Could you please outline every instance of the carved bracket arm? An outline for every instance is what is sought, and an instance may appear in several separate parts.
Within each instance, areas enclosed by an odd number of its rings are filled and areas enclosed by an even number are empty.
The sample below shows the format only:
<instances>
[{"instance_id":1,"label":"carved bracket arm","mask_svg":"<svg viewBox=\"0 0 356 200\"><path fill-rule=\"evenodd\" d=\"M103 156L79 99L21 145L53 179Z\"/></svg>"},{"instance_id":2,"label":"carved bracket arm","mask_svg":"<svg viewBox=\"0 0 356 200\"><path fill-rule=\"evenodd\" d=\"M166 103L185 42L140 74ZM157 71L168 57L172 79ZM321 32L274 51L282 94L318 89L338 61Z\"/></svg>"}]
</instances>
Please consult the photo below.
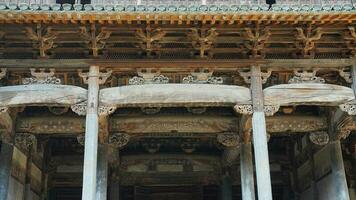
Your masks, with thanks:
<instances>
[{"instance_id":1,"label":"carved bracket arm","mask_svg":"<svg viewBox=\"0 0 356 200\"><path fill-rule=\"evenodd\" d=\"M235 111L240 114L245 115L252 115L253 113L253 106L251 105L235 105L234 108ZM265 105L264 107L264 111L266 116L273 116L279 110L280 106L281 105Z\"/></svg>"},{"instance_id":2,"label":"carved bracket arm","mask_svg":"<svg viewBox=\"0 0 356 200\"><path fill-rule=\"evenodd\" d=\"M116 108L116 106L112 106L100 105L98 109L98 112L99 116L107 116L115 112ZM79 115L80 116L84 116L86 115L87 107L87 103L80 103L71 106L72 111Z\"/></svg>"}]
</instances>

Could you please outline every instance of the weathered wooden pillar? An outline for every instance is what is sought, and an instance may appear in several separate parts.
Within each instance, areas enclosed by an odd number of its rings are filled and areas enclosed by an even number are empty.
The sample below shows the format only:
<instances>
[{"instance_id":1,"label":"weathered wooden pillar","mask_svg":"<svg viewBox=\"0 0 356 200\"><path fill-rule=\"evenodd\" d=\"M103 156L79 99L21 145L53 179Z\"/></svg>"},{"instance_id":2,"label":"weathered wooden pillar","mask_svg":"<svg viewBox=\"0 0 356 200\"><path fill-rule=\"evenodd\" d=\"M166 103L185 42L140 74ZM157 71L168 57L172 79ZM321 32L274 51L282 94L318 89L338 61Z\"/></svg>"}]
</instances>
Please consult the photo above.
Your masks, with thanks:
<instances>
[{"instance_id":1,"label":"weathered wooden pillar","mask_svg":"<svg viewBox=\"0 0 356 200\"><path fill-rule=\"evenodd\" d=\"M232 183L231 179L229 175L224 175L222 178L222 185L221 190L222 200L232 200Z\"/></svg>"},{"instance_id":2,"label":"weathered wooden pillar","mask_svg":"<svg viewBox=\"0 0 356 200\"><path fill-rule=\"evenodd\" d=\"M96 196L96 200L106 200L107 198L107 187L108 167L108 162L107 147L103 145L99 145L98 151L98 155L97 174L97 185Z\"/></svg>"},{"instance_id":3,"label":"weathered wooden pillar","mask_svg":"<svg viewBox=\"0 0 356 200\"><path fill-rule=\"evenodd\" d=\"M91 66L88 75L88 98L87 105L86 124L85 141L84 160L83 179L82 200L96 200L96 176L97 164L98 130L98 104L99 82L99 77L100 75L98 66Z\"/></svg>"},{"instance_id":4,"label":"weathered wooden pillar","mask_svg":"<svg viewBox=\"0 0 356 200\"><path fill-rule=\"evenodd\" d=\"M254 176L254 174L252 156L251 143L249 140L248 142L244 143L246 142L241 143L240 151L240 162L241 180L242 200L255 200Z\"/></svg>"},{"instance_id":5,"label":"weathered wooden pillar","mask_svg":"<svg viewBox=\"0 0 356 200\"><path fill-rule=\"evenodd\" d=\"M264 110L264 98L262 88L261 69L259 65L251 66L251 89L253 108L252 124L253 134L254 151L256 171L257 185L258 195L258 199L263 200L272 200L272 189L271 184L270 171L268 151L267 141L266 126Z\"/></svg>"},{"instance_id":6,"label":"weathered wooden pillar","mask_svg":"<svg viewBox=\"0 0 356 200\"><path fill-rule=\"evenodd\" d=\"M336 141L331 141L328 146L329 146L330 150L331 167L332 173L334 193L336 195L334 199L341 200L348 200L350 199L349 195L344 166L343 160L342 153L341 145L339 140L334 140Z\"/></svg>"},{"instance_id":7,"label":"weathered wooden pillar","mask_svg":"<svg viewBox=\"0 0 356 200\"><path fill-rule=\"evenodd\" d=\"M6 200L7 198L9 184L9 180L11 175L11 168L13 152L13 145L2 142L1 144L0 155L0 200Z\"/></svg>"}]
</instances>

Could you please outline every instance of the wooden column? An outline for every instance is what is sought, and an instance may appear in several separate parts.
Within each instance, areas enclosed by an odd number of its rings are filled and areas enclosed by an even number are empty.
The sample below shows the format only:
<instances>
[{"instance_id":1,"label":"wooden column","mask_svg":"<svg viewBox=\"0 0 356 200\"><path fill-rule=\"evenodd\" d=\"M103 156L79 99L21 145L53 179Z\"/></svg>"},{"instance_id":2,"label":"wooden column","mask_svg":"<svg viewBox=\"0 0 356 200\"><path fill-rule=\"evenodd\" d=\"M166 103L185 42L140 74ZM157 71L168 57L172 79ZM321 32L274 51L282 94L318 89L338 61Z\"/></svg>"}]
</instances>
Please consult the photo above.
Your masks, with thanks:
<instances>
[{"instance_id":1,"label":"wooden column","mask_svg":"<svg viewBox=\"0 0 356 200\"><path fill-rule=\"evenodd\" d=\"M255 200L254 176L254 174L252 156L251 143L250 141L245 143L241 143L240 151L240 162L241 180L242 200Z\"/></svg>"},{"instance_id":2,"label":"wooden column","mask_svg":"<svg viewBox=\"0 0 356 200\"><path fill-rule=\"evenodd\" d=\"M271 184L270 171L268 151L267 141L266 126L264 110L264 100L262 88L261 71L260 66L256 65L251 67L251 88L253 108L252 125L253 133L254 151L256 171L257 185L258 195L258 199L265 200L272 200L272 189Z\"/></svg>"},{"instance_id":3,"label":"wooden column","mask_svg":"<svg viewBox=\"0 0 356 200\"><path fill-rule=\"evenodd\" d=\"M1 144L0 155L0 200L6 200L7 198L8 189L9 185L9 179L11 175L11 168L13 152L13 145L2 142Z\"/></svg>"},{"instance_id":4,"label":"wooden column","mask_svg":"<svg viewBox=\"0 0 356 200\"><path fill-rule=\"evenodd\" d=\"M108 167L108 161L107 148L103 145L99 145L98 151L98 155L97 174L97 185L96 196L96 200L106 200L107 198L107 187Z\"/></svg>"},{"instance_id":5,"label":"wooden column","mask_svg":"<svg viewBox=\"0 0 356 200\"><path fill-rule=\"evenodd\" d=\"M232 184L230 176L226 175L224 175L222 179L222 189L221 187L222 200L232 200Z\"/></svg>"},{"instance_id":6,"label":"wooden column","mask_svg":"<svg viewBox=\"0 0 356 200\"><path fill-rule=\"evenodd\" d=\"M87 105L86 124L85 141L84 160L83 179L82 200L96 200L96 176L97 164L98 130L98 104L99 82L99 75L100 75L98 66L91 66L88 75L88 98Z\"/></svg>"},{"instance_id":7,"label":"wooden column","mask_svg":"<svg viewBox=\"0 0 356 200\"><path fill-rule=\"evenodd\" d=\"M331 165L333 182L334 192L335 195L334 199L341 200L348 200L350 199L348 189L343 161L341 145L339 140L334 140L336 141L332 141L329 143L330 153Z\"/></svg>"}]
</instances>

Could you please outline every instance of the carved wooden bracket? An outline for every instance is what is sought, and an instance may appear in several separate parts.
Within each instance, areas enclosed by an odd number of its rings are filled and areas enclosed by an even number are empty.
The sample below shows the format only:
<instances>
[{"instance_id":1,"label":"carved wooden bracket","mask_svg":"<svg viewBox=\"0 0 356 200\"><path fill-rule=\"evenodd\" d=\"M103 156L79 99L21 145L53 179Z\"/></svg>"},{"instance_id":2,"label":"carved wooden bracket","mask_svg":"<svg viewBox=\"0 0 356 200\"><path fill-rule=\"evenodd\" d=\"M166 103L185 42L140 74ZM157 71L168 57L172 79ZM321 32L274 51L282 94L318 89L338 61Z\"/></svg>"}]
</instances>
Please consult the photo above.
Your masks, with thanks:
<instances>
[{"instance_id":1,"label":"carved wooden bracket","mask_svg":"<svg viewBox=\"0 0 356 200\"><path fill-rule=\"evenodd\" d=\"M317 145L323 146L324 145L328 144L329 142L329 136L327 132L325 131L318 131L316 132L312 132L309 134L309 138L311 142Z\"/></svg>"},{"instance_id":2,"label":"carved wooden bracket","mask_svg":"<svg viewBox=\"0 0 356 200\"><path fill-rule=\"evenodd\" d=\"M106 81L111 75L112 74L112 70L110 69L106 69L106 72L100 72L99 75L99 84L104 84ZM88 83L89 73L83 73L81 69L79 70L78 71L78 76L82 78L84 83L86 84Z\"/></svg>"},{"instance_id":3,"label":"carved wooden bracket","mask_svg":"<svg viewBox=\"0 0 356 200\"><path fill-rule=\"evenodd\" d=\"M6 68L0 68L0 80L6 76L7 70Z\"/></svg>"},{"instance_id":4,"label":"carved wooden bracket","mask_svg":"<svg viewBox=\"0 0 356 200\"><path fill-rule=\"evenodd\" d=\"M159 28L156 29L146 28L146 30L141 29L137 29L135 33L136 38L140 40L140 42L138 46L137 47L145 51L146 51L148 57L150 57L152 56L152 52L159 52L161 46L159 42L160 41L163 39L166 34L167 33Z\"/></svg>"},{"instance_id":5,"label":"carved wooden bracket","mask_svg":"<svg viewBox=\"0 0 356 200\"><path fill-rule=\"evenodd\" d=\"M244 80L246 83L250 84L251 82L251 78L252 74L250 69L248 68L249 69L245 68L247 69L239 69L238 71L240 75ZM261 75L262 83L265 84L270 76L271 76L272 70L273 69L261 69Z\"/></svg>"},{"instance_id":6,"label":"carved wooden bracket","mask_svg":"<svg viewBox=\"0 0 356 200\"><path fill-rule=\"evenodd\" d=\"M297 49L303 58L314 58L315 54L315 42L321 38L323 33L324 33L320 27L313 29L309 26L305 31L303 28L296 28L297 31L296 36L296 40L295 44Z\"/></svg>"},{"instance_id":7,"label":"carved wooden bracket","mask_svg":"<svg viewBox=\"0 0 356 200\"><path fill-rule=\"evenodd\" d=\"M211 49L213 48L213 44L219 34L217 32L215 28L211 28L211 29L205 31L201 30L199 34L199 30L197 28L193 28L188 34L188 38L191 40L193 48L196 50L198 50L200 52L200 56L201 58L205 58L206 57L205 53Z\"/></svg>"},{"instance_id":8,"label":"carved wooden bracket","mask_svg":"<svg viewBox=\"0 0 356 200\"><path fill-rule=\"evenodd\" d=\"M106 41L110 36L111 36L112 32L107 30L104 28L103 27L97 35L97 32L95 24L92 24L89 28L85 26L80 27L80 34L83 39L88 42L88 48L92 50L93 56L96 57L99 55L99 50L103 49L105 47Z\"/></svg>"},{"instance_id":9,"label":"carved wooden bracket","mask_svg":"<svg viewBox=\"0 0 356 200\"><path fill-rule=\"evenodd\" d=\"M317 71L318 69L307 70L303 69L294 69L294 77L291 78L291 79L287 82L291 84L294 83L325 83L325 81L323 78L317 77L316 76Z\"/></svg>"},{"instance_id":10,"label":"carved wooden bracket","mask_svg":"<svg viewBox=\"0 0 356 200\"><path fill-rule=\"evenodd\" d=\"M349 114L347 115L356 115L356 104L352 103L347 103L339 105L339 108L343 111L347 113Z\"/></svg>"},{"instance_id":11,"label":"carved wooden bracket","mask_svg":"<svg viewBox=\"0 0 356 200\"><path fill-rule=\"evenodd\" d=\"M39 49L41 58L45 58L46 56L46 51L50 49L55 47L54 42L58 35L58 33L54 32L52 29L52 27L49 27L45 28L40 25L42 24L37 24L36 28L35 29L31 27L25 27L26 33L26 34L30 40L32 40L34 43L34 48Z\"/></svg>"},{"instance_id":12,"label":"carved wooden bracket","mask_svg":"<svg viewBox=\"0 0 356 200\"><path fill-rule=\"evenodd\" d=\"M135 76L129 79L129 84L132 85L153 84L164 84L169 83L169 78L161 74L159 70L151 69L138 69L137 72L138 76Z\"/></svg>"},{"instance_id":13,"label":"carved wooden bracket","mask_svg":"<svg viewBox=\"0 0 356 200\"><path fill-rule=\"evenodd\" d=\"M253 113L253 106L251 105L235 105L234 108L235 111L240 114L245 115L252 115ZM279 111L280 105L265 105L264 108L264 112L266 116L272 116L277 112Z\"/></svg>"},{"instance_id":14,"label":"carved wooden bracket","mask_svg":"<svg viewBox=\"0 0 356 200\"><path fill-rule=\"evenodd\" d=\"M217 77L213 76L213 71L209 69L199 69L199 72L191 72L191 75L189 75L183 78L182 83L191 83L202 84L206 83L211 84L222 84L223 82L223 78L221 77Z\"/></svg>"},{"instance_id":15,"label":"carved wooden bracket","mask_svg":"<svg viewBox=\"0 0 356 200\"><path fill-rule=\"evenodd\" d=\"M240 138L238 134L234 133L222 133L217 135L217 140L218 142L226 147L236 147L240 145Z\"/></svg>"},{"instance_id":16,"label":"carved wooden bracket","mask_svg":"<svg viewBox=\"0 0 356 200\"><path fill-rule=\"evenodd\" d=\"M350 52L351 57L355 57L356 55L356 34L355 27L348 27L348 32L347 30L344 34L344 39L346 43L346 45Z\"/></svg>"},{"instance_id":17,"label":"carved wooden bracket","mask_svg":"<svg viewBox=\"0 0 356 200\"><path fill-rule=\"evenodd\" d=\"M258 27L254 32L251 28L245 28L243 33L242 31L242 36L244 37L245 41L243 45L249 52L250 58L265 58L265 46L266 41L270 38L271 34L270 29L267 27L262 30L261 31Z\"/></svg>"},{"instance_id":18,"label":"carved wooden bracket","mask_svg":"<svg viewBox=\"0 0 356 200\"><path fill-rule=\"evenodd\" d=\"M122 148L128 144L130 140L130 135L123 133L114 133L110 136L109 137L109 143L108 141L109 145L110 145L116 148Z\"/></svg>"},{"instance_id":19,"label":"carved wooden bracket","mask_svg":"<svg viewBox=\"0 0 356 200\"><path fill-rule=\"evenodd\" d=\"M55 73L55 69L51 68L50 70L49 68L49 72L46 72L46 69L42 68L39 69L39 71L34 68L30 68L30 70L32 77L28 78L24 78L22 79L22 83L26 85L29 84L61 84L61 80L60 79L55 77L54 75Z\"/></svg>"},{"instance_id":20,"label":"carved wooden bracket","mask_svg":"<svg viewBox=\"0 0 356 200\"><path fill-rule=\"evenodd\" d=\"M86 114L87 107L87 103L85 102L86 103L81 103L70 106L72 111L80 116L85 116ZM99 116L107 116L115 112L116 108L116 106L99 105L98 112Z\"/></svg>"}]
</instances>

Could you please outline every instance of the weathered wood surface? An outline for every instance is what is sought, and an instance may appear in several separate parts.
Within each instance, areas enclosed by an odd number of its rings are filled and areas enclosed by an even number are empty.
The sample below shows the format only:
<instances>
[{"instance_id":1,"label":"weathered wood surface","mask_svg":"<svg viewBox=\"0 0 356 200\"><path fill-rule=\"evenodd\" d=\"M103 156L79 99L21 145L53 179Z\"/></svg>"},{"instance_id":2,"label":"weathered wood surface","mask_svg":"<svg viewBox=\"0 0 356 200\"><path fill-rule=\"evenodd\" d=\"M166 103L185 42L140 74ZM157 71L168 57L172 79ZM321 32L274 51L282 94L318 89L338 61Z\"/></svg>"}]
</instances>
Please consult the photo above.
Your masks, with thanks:
<instances>
[{"instance_id":1,"label":"weathered wood surface","mask_svg":"<svg viewBox=\"0 0 356 200\"><path fill-rule=\"evenodd\" d=\"M35 84L33 85L26 85L10 86L0 87L0 105L6 107L11 107L25 105L71 105L85 101L86 101L87 97L87 90L83 88L75 86L65 85L43 84Z\"/></svg>"},{"instance_id":2,"label":"weathered wood surface","mask_svg":"<svg viewBox=\"0 0 356 200\"><path fill-rule=\"evenodd\" d=\"M8 111L6 112L0 113L0 132L2 132L6 134L6 136L8 136L12 133L14 124L12 119ZM8 138L4 137L7 139L10 139Z\"/></svg>"},{"instance_id":3,"label":"weathered wood surface","mask_svg":"<svg viewBox=\"0 0 356 200\"><path fill-rule=\"evenodd\" d=\"M100 92L100 103L106 105L114 105L118 107L133 107L137 106L142 107L160 107L183 106L232 106L238 104L251 104L251 97L249 89L241 86L222 85L194 84L149 84L145 85L132 85L112 88L102 89Z\"/></svg>"},{"instance_id":4,"label":"weathered wood surface","mask_svg":"<svg viewBox=\"0 0 356 200\"><path fill-rule=\"evenodd\" d=\"M329 84L311 83L304 83L302 84L283 84L270 87L264 89L264 99L266 105L309 105L322 105L335 106L355 99L352 89L347 87L336 85Z\"/></svg>"},{"instance_id":5,"label":"weathered wood surface","mask_svg":"<svg viewBox=\"0 0 356 200\"><path fill-rule=\"evenodd\" d=\"M307 66L310 68L314 67L323 68L329 68L348 67L355 62L353 59L265 59L261 60L253 59L222 59L210 60L184 59L178 60L158 59L133 59L129 60L107 59L21 59L23 60L15 59L0 59L1 67L6 68L10 71L17 70L22 70L25 68L59 68L55 71L66 70L64 71L70 70L75 71L79 68L89 68L90 65L97 65L101 67L111 67L115 73L115 71L131 71L144 66L146 68L184 68L209 67L213 67L217 69L221 68L226 69L235 70L240 67L247 67L253 64L261 64L265 67L272 67L280 69L287 69L291 70L294 68L300 68L300 66Z\"/></svg>"}]
</instances>

